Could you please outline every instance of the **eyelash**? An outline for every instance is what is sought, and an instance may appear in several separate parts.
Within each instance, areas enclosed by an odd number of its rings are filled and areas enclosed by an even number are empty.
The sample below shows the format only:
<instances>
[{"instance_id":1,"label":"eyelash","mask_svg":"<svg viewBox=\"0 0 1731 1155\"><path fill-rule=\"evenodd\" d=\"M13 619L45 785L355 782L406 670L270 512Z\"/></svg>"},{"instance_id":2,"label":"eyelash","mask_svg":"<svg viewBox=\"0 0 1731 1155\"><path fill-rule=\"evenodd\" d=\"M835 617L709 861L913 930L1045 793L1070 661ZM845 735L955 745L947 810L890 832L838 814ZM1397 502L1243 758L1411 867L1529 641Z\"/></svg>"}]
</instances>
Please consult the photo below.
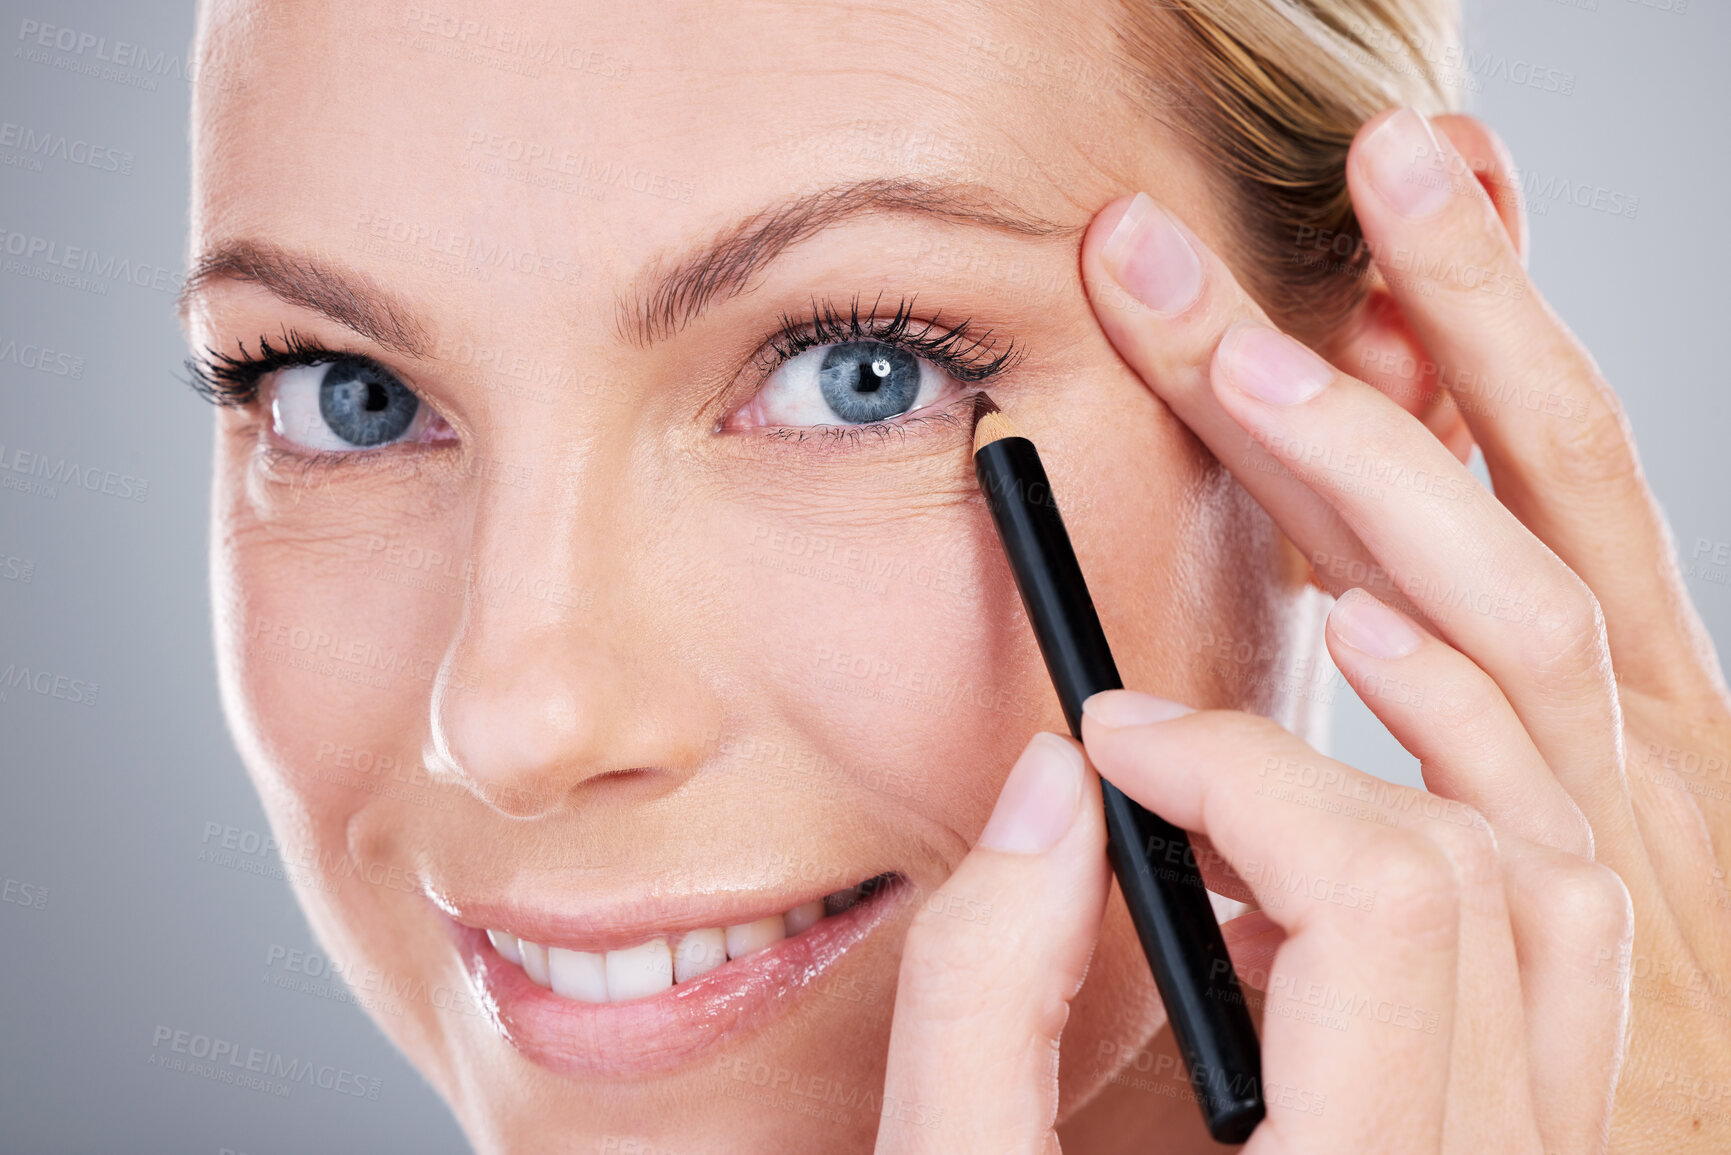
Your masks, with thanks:
<instances>
[{"instance_id":1,"label":"eyelash","mask_svg":"<svg viewBox=\"0 0 1731 1155\"><path fill-rule=\"evenodd\" d=\"M975 335L971 319L946 327L937 319L919 322L912 317L913 299L904 299L889 318L875 316L881 297L862 318L859 297L853 298L845 315L830 302L813 300L810 317L799 321L784 313L777 333L756 360L766 379L779 366L811 348L869 340L899 348L927 360L961 383L980 385L1004 373L1020 360L1022 351L1012 339L999 351L991 329ZM244 342L237 342L236 356L209 348L185 361L190 387L212 404L227 408L245 408L257 401L261 379L280 369L344 360L394 376L388 368L363 355L337 352L301 337L295 330L283 330L279 349L261 334L257 356L247 354ZM899 417L854 425L776 428L765 433L779 440L846 439L857 445L863 434L876 434L881 442L894 432L905 437L910 428L930 422L954 424L958 418L947 411L920 417Z\"/></svg>"},{"instance_id":2,"label":"eyelash","mask_svg":"<svg viewBox=\"0 0 1731 1155\"><path fill-rule=\"evenodd\" d=\"M1022 352L1012 338L999 352L991 329L975 335L970 318L946 328L936 316L931 322L912 319L913 299L903 299L889 318L876 316L881 296L863 318L858 297L853 298L845 315L830 302L813 300L810 317L800 322L783 313L779 330L757 362L765 377L787 361L810 349L831 344L872 341L906 350L927 360L961 383L980 385L1004 373L1020 360ZM765 436L790 441L846 439L856 446L864 434L875 434L881 443L894 433L905 437L912 428L930 423L957 424L957 416L945 410L930 415L909 417L900 416L861 424L777 428L766 431Z\"/></svg>"},{"instance_id":3,"label":"eyelash","mask_svg":"<svg viewBox=\"0 0 1731 1155\"><path fill-rule=\"evenodd\" d=\"M243 408L257 401L260 380L279 369L337 361L355 363L394 377L388 368L365 355L337 352L307 340L294 330L284 330L281 335L282 349L273 348L268 337L260 336L258 355L248 355L244 342L237 342L238 355L231 355L209 348L185 361L190 387L212 404L227 408Z\"/></svg>"}]
</instances>

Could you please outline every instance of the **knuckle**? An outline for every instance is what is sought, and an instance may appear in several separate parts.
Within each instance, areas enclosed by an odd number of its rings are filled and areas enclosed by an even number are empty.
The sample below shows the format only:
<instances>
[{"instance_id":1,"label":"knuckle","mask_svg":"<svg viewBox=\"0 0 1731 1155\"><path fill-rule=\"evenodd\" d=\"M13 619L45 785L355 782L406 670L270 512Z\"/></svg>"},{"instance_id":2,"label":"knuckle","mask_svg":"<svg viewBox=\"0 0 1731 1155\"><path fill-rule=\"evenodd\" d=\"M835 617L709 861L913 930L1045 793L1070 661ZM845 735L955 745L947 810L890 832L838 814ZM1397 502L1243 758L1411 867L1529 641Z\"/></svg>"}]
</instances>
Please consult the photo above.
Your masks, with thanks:
<instances>
[{"instance_id":1,"label":"knuckle","mask_svg":"<svg viewBox=\"0 0 1731 1155\"><path fill-rule=\"evenodd\" d=\"M1488 678L1481 675L1456 679L1444 685L1432 699L1432 712L1439 730L1446 734L1451 744L1467 749L1482 749L1501 729L1500 722L1507 703L1500 691Z\"/></svg>"},{"instance_id":2,"label":"knuckle","mask_svg":"<svg viewBox=\"0 0 1731 1155\"><path fill-rule=\"evenodd\" d=\"M1403 936L1442 943L1453 939L1457 933L1462 889L1460 879L1447 853L1433 841L1416 831L1392 831L1360 851L1368 860L1355 870L1376 893L1378 916Z\"/></svg>"},{"instance_id":3,"label":"knuckle","mask_svg":"<svg viewBox=\"0 0 1731 1155\"><path fill-rule=\"evenodd\" d=\"M1424 825L1424 833L1445 852L1462 886L1479 885L1500 880L1500 857L1495 833L1481 812L1469 805L1456 802L1448 808L1448 819L1433 818Z\"/></svg>"},{"instance_id":4,"label":"knuckle","mask_svg":"<svg viewBox=\"0 0 1731 1155\"><path fill-rule=\"evenodd\" d=\"M1086 968L1086 955L1072 961L1062 955L1053 959L1042 948L1052 929L1048 922L992 928L944 913L959 890L948 886L933 890L912 916L902 950L897 993L898 1004L904 1000L927 1023L938 1022L961 1028L1012 1018L1024 1023L1034 1037L1055 1046L1069 1015L1069 1000L1080 987Z\"/></svg>"},{"instance_id":5,"label":"knuckle","mask_svg":"<svg viewBox=\"0 0 1731 1155\"><path fill-rule=\"evenodd\" d=\"M1597 378L1591 370L1564 374L1565 379L1554 391L1562 395L1586 393L1591 401L1569 396L1571 410L1579 404L1580 419L1544 421L1538 447L1538 461L1547 476L1569 488L1622 493L1641 473L1628 422L1608 385L1589 387Z\"/></svg>"},{"instance_id":6,"label":"knuckle","mask_svg":"<svg viewBox=\"0 0 1731 1155\"><path fill-rule=\"evenodd\" d=\"M1584 950L1621 942L1632 934L1634 917L1631 898L1621 877L1612 869L1599 863L1583 860L1557 862L1542 872L1535 884L1536 897L1550 924L1547 933L1578 944Z\"/></svg>"},{"instance_id":7,"label":"knuckle","mask_svg":"<svg viewBox=\"0 0 1731 1155\"><path fill-rule=\"evenodd\" d=\"M1416 250L1412 262L1414 272L1445 294L1469 305L1484 325L1494 330L1510 327L1518 311L1507 307L1509 300L1523 300L1531 294L1527 273L1489 200L1465 207L1465 211L1437 231L1434 242Z\"/></svg>"},{"instance_id":8,"label":"knuckle","mask_svg":"<svg viewBox=\"0 0 1731 1155\"><path fill-rule=\"evenodd\" d=\"M1538 673L1572 680L1604 674L1608 668L1609 654L1603 612L1596 596L1576 575L1569 573L1564 580L1545 592L1531 610L1528 631L1528 663Z\"/></svg>"}]
</instances>

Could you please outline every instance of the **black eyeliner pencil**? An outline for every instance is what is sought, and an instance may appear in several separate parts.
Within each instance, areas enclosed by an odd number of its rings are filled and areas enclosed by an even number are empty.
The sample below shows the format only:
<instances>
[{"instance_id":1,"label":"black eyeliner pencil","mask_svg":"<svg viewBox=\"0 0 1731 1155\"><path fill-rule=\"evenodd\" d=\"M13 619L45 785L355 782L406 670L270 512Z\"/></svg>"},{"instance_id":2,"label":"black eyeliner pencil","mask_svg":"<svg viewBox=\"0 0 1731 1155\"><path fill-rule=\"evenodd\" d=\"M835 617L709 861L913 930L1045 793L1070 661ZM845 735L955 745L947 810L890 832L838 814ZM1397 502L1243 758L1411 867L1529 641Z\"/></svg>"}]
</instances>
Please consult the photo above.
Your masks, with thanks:
<instances>
[{"instance_id":1,"label":"black eyeliner pencil","mask_svg":"<svg viewBox=\"0 0 1731 1155\"><path fill-rule=\"evenodd\" d=\"M1219 1143L1244 1143L1266 1112L1261 1090L1259 1041L1185 831L1152 814L1102 778L1109 856L1151 968L1210 1134ZM975 395L974 458L978 477L1072 735L1080 740L1083 702L1094 693L1123 686L1035 446L1019 434L984 392Z\"/></svg>"}]
</instances>

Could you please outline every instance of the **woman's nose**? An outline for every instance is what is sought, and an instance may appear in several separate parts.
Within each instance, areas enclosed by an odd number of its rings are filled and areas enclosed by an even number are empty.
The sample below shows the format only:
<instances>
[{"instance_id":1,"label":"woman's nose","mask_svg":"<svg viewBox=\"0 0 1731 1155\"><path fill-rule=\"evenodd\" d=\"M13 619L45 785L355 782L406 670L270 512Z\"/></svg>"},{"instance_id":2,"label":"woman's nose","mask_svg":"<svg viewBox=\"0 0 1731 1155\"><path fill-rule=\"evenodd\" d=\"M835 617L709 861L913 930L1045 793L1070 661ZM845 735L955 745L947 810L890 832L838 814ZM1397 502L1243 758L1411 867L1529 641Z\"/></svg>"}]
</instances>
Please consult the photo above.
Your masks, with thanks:
<instances>
[{"instance_id":1,"label":"woman's nose","mask_svg":"<svg viewBox=\"0 0 1731 1155\"><path fill-rule=\"evenodd\" d=\"M718 701L692 666L671 648L667 620L676 608L656 603L656 591L633 586L632 542L577 540L574 534L542 531L476 535L476 579L433 695L428 768L461 784L498 811L526 818L580 802L586 789L601 777L635 775L652 794L672 790L696 769L720 724Z\"/></svg>"}]
</instances>

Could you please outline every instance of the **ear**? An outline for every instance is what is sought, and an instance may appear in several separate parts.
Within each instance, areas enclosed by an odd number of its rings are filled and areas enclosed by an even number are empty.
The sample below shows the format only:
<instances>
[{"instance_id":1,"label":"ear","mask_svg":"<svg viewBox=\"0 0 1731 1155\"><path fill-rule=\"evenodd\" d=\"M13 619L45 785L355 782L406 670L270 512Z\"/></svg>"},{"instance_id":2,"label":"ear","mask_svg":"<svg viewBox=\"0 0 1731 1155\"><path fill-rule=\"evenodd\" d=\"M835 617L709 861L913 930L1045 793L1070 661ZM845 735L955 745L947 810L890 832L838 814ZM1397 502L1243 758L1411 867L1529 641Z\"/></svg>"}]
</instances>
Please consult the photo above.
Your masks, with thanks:
<instances>
[{"instance_id":1,"label":"ear","mask_svg":"<svg viewBox=\"0 0 1731 1155\"><path fill-rule=\"evenodd\" d=\"M1438 366L1422 346L1381 276L1370 277L1371 288L1357 312L1326 351L1338 368L1377 387L1419 418L1461 461L1466 461L1472 446L1472 437L1449 392L1439 387L1441 375L1460 373L1464 367ZM1451 114L1431 118L1434 128L1445 135L1463 160L1462 172L1448 174L1450 180L1476 179L1489 196L1524 265L1527 259L1528 230L1517 170L1506 147L1488 127L1472 117Z\"/></svg>"}]
</instances>

